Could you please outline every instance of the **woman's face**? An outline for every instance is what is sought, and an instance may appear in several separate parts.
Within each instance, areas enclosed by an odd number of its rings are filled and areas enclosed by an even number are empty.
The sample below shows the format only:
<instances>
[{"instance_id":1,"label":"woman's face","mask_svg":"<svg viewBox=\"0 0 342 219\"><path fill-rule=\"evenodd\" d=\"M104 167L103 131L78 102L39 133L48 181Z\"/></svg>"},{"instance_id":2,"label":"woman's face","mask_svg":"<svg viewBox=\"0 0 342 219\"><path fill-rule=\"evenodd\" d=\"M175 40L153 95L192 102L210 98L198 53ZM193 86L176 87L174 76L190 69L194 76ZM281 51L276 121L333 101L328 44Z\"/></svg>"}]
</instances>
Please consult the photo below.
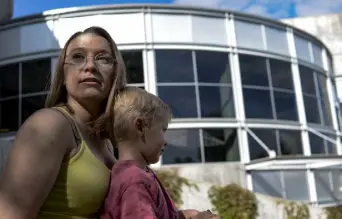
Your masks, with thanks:
<instances>
[{"instance_id":1,"label":"woman's face","mask_svg":"<svg viewBox=\"0 0 342 219\"><path fill-rule=\"evenodd\" d=\"M114 56L111 51L109 43L105 38L92 34L83 34L72 40L67 48L64 67L64 71L65 85L70 99L70 97L79 102L91 101L94 104L98 104L107 98L110 92L113 81L115 65Z\"/></svg>"}]
</instances>

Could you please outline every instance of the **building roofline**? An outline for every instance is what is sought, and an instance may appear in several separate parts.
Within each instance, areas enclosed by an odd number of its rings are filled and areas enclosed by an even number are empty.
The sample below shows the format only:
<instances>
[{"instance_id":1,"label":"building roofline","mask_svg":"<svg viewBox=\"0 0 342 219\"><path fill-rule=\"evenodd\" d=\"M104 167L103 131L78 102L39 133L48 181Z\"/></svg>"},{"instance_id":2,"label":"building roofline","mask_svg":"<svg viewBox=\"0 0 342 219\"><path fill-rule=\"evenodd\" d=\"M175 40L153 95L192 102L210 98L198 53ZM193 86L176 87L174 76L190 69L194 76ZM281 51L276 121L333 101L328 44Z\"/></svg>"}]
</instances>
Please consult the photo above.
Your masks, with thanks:
<instances>
[{"instance_id":1,"label":"building roofline","mask_svg":"<svg viewBox=\"0 0 342 219\"><path fill-rule=\"evenodd\" d=\"M214 8L197 6L185 5L163 4L104 4L102 5L73 7L49 10L44 12L26 16L16 18L0 23L0 29L12 26L17 26L24 25L30 23L34 23L59 17L78 17L88 12L93 12L110 11L117 10L121 12L133 12L155 10L165 10L164 13L175 11L173 12L194 14L194 12L198 12L207 13L213 15L217 14L217 15L221 14L222 16L227 13L235 16L244 18L248 19L252 21L255 20L271 24L278 26L287 27L291 28L300 34L304 35L310 38L314 41L320 42L327 50L329 55L332 56L327 46L319 39L315 36L309 33L291 25L283 22L281 20L277 20L257 15L241 12L231 10Z\"/></svg>"}]
</instances>

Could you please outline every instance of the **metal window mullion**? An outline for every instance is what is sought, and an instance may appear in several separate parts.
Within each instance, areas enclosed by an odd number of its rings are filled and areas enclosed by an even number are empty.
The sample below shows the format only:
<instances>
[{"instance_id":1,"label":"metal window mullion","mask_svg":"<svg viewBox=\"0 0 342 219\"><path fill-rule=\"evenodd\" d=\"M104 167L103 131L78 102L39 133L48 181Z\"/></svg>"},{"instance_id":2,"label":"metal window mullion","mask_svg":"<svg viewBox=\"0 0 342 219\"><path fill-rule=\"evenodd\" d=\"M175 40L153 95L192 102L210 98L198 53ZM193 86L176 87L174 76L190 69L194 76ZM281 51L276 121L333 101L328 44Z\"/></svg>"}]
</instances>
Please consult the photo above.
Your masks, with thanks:
<instances>
[{"instance_id":1,"label":"metal window mullion","mask_svg":"<svg viewBox=\"0 0 342 219\"><path fill-rule=\"evenodd\" d=\"M21 122L22 118L22 63L19 63L19 91L18 108L18 127L20 127L22 120Z\"/></svg>"},{"instance_id":2,"label":"metal window mullion","mask_svg":"<svg viewBox=\"0 0 342 219\"><path fill-rule=\"evenodd\" d=\"M314 171L309 169L307 169L306 172L307 177L308 189L310 200L310 202L316 205L318 205L318 200L316 186L316 181L314 175Z\"/></svg>"},{"instance_id":3,"label":"metal window mullion","mask_svg":"<svg viewBox=\"0 0 342 219\"><path fill-rule=\"evenodd\" d=\"M265 61L266 67L266 68L269 86L269 93L271 104L272 109L273 119L277 119L277 117L275 101L273 87L271 72L270 65L270 61L267 57Z\"/></svg>"},{"instance_id":4,"label":"metal window mullion","mask_svg":"<svg viewBox=\"0 0 342 219\"><path fill-rule=\"evenodd\" d=\"M156 95L158 94L157 89L157 77L156 66L155 55L155 51L151 49L148 49L150 50L146 50L143 54L143 57L146 56L145 60L146 68L144 65L144 71L146 71L147 72L143 75L146 76L145 81L145 89L151 93Z\"/></svg>"},{"instance_id":5,"label":"metal window mullion","mask_svg":"<svg viewBox=\"0 0 342 219\"><path fill-rule=\"evenodd\" d=\"M201 129L203 128L199 129L200 145L201 161L203 163L207 162L205 160L205 155L204 140L203 129Z\"/></svg>"},{"instance_id":6,"label":"metal window mullion","mask_svg":"<svg viewBox=\"0 0 342 219\"><path fill-rule=\"evenodd\" d=\"M292 63L291 64L292 79L293 79L294 88L296 99L296 103L299 122L300 122L302 131L301 134L302 140L303 154L307 156L311 156L311 152L308 132L306 131L307 123L305 108L304 103L304 99L303 95L300 75L296 50L294 35L293 30L290 28L287 29L287 34L288 44L290 52L291 58Z\"/></svg>"},{"instance_id":7,"label":"metal window mullion","mask_svg":"<svg viewBox=\"0 0 342 219\"><path fill-rule=\"evenodd\" d=\"M312 72L314 79L314 83L316 96L316 100L318 103L318 108L320 119L320 123L323 127L324 125L325 120L324 118L322 108L320 93L319 92L320 88L319 84L318 75L315 71L312 71Z\"/></svg>"},{"instance_id":8,"label":"metal window mullion","mask_svg":"<svg viewBox=\"0 0 342 219\"><path fill-rule=\"evenodd\" d=\"M202 117L201 112L200 95L198 81L197 67L196 56L195 51L192 51L192 57L193 69L193 73L195 85L194 87L195 91L196 105L198 119Z\"/></svg>"},{"instance_id":9,"label":"metal window mullion","mask_svg":"<svg viewBox=\"0 0 342 219\"><path fill-rule=\"evenodd\" d=\"M266 30L265 25L262 24L261 27L261 33L262 39L264 46L264 50L266 51L268 50L267 39L266 34Z\"/></svg>"}]
</instances>

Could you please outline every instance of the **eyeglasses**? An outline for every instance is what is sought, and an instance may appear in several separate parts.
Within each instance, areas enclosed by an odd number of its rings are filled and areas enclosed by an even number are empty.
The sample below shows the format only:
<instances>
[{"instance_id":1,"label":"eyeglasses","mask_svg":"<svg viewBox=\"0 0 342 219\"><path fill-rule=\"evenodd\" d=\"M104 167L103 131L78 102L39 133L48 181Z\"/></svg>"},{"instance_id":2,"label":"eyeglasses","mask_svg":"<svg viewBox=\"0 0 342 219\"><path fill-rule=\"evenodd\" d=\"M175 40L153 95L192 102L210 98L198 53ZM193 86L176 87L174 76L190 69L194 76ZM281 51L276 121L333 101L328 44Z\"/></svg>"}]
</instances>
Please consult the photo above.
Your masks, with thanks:
<instances>
[{"instance_id":1,"label":"eyeglasses","mask_svg":"<svg viewBox=\"0 0 342 219\"><path fill-rule=\"evenodd\" d=\"M77 69L81 69L84 68L87 63L89 58L92 58L92 60L97 68L101 71L107 71L112 69L116 62L114 58L110 55L106 54L101 54L94 56L89 56L79 53L75 53L77 54L72 54L67 56L64 63L67 64L75 66Z\"/></svg>"}]
</instances>

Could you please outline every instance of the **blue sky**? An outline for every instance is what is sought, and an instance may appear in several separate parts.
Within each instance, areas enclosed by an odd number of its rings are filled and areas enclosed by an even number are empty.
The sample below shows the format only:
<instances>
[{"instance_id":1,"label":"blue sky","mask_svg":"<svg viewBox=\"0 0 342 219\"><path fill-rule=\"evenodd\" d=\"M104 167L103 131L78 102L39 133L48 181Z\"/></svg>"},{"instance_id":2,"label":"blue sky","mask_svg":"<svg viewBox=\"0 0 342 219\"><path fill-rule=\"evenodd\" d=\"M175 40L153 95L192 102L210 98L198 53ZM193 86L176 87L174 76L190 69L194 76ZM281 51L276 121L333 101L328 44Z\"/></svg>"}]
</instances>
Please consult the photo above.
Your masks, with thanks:
<instances>
[{"instance_id":1,"label":"blue sky","mask_svg":"<svg viewBox=\"0 0 342 219\"><path fill-rule=\"evenodd\" d=\"M18 17L42 12L47 10L68 7L107 4L117 4L148 3L172 4L198 6L202 6L216 8L236 10L274 18L282 18L302 16L313 16L334 13L342 13L342 0L148 0L129 0L131 1L123 0L57 0L53 1L43 0L14 0L14 17Z\"/></svg>"}]
</instances>

